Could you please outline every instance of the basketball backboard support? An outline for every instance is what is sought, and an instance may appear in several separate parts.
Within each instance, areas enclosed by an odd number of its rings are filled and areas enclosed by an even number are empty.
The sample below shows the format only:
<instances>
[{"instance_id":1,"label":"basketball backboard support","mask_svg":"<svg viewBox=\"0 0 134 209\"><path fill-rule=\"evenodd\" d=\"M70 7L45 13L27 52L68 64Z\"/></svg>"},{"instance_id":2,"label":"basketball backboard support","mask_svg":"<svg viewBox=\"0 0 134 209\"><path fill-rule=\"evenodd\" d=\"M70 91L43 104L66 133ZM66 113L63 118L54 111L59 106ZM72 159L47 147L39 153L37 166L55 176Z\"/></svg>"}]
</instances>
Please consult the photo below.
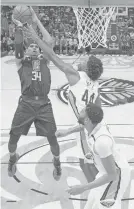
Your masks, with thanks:
<instances>
[{"instance_id":1,"label":"basketball backboard support","mask_svg":"<svg viewBox=\"0 0 134 209\"><path fill-rule=\"evenodd\" d=\"M90 2L91 7L98 7L109 6L130 7L134 7L134 0L37 0L18 0L1 0L1 5L20 5L27 5L49 6L70 6L88 7L88 6Z\"/></svg>"}]
</instances>

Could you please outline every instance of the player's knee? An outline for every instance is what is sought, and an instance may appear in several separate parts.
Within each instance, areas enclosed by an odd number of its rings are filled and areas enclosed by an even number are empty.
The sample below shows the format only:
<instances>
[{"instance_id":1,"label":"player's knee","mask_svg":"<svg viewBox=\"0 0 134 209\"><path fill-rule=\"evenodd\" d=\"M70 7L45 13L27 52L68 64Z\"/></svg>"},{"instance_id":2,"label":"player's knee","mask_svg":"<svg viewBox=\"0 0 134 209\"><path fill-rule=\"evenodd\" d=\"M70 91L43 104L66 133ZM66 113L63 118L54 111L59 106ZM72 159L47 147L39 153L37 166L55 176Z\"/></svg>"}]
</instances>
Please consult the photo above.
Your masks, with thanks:
<instances>
[{"instance_id":1,"label":"player's knee","mask_svg":"<svg viewBox=\"0 0 134 209\"><path fill-rule=\"evenodd\" d=\"M11 131L10 136L10 137L8 145L8 149L10 153L14 153L15 152L17 148L17 144L19 140L20 136L21 135L14 135Z\"/></svg>"}]
</instances>

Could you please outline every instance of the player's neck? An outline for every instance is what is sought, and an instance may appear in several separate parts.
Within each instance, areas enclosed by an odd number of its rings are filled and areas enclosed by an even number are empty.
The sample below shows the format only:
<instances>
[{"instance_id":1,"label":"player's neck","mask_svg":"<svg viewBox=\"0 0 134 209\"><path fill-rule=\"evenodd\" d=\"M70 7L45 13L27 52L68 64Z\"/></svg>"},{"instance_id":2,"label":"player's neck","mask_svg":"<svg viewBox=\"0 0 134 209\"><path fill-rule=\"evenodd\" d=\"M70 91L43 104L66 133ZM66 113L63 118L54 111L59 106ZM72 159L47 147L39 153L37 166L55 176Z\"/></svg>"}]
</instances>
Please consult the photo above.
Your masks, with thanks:
<instances>
[{"instance_id":1,"label":"player's neck","mask_svg":"<svg viewBox=\"0 0 134 209\"><path fill-rule=\"evenodd\" d=\"M33 60L38 58L38 55L31 55L31 57Z\"/></svg>"},{"instance_id":2,"label":"player's neck","mask_svg":"<svg viewBox=\"0 0 134 209\"><path fill-rule=\"evenodd\" d=\"M35 55L25 54L26 57L30 57L32 59L37 59L39 55Z\"/></svg>"},{"instance_id":3,"label":"player's neck","mask_svg":"<svg viewBox=\"0 0 134 209\"><path fill-rule=\"evenodd\" d=\"M85 126L86 130L87 130L89 135L91 135L95 130L95 132L100 128L100 124L94 124L89 121Z\"/></svg>"}]
</instances>

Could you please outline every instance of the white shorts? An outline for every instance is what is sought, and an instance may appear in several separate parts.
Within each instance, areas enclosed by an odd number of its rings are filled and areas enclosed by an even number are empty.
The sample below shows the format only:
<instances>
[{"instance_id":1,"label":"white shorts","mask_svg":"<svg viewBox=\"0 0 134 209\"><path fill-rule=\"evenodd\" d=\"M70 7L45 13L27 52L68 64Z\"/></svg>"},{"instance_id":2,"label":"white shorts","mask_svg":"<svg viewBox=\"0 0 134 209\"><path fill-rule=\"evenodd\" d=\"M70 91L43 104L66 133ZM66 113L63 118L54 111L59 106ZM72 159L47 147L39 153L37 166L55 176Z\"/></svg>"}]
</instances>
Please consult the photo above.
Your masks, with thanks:
<instances>
[{"instance_id":1,"label":"white shorts","mask_svg":"<svg viewBox=\"0 0 134 209\"><path fill-rule=\"evenodd\" d=\"M118 189L118 191L113 191L116 197L115 199L111 198L111 199L109 198L110 196L110 192L108 197L106 190L106 187L107 189L109 184L108 184L105 185L94 189L90 191L87 202L84 209L108 209L106 208L113 209L121 209L121 199L122 199L125 192L129 184L131 171L130 170L129 168L125 168L121 169L121 180ZM102 205L106 203L111 203L109 207ZM107 201L104 197L106 194L107 196ZM102 201L102 197L103 195L103 200ZM112 195L112 192L111 193Z\"/></svg>"}]
</instances>

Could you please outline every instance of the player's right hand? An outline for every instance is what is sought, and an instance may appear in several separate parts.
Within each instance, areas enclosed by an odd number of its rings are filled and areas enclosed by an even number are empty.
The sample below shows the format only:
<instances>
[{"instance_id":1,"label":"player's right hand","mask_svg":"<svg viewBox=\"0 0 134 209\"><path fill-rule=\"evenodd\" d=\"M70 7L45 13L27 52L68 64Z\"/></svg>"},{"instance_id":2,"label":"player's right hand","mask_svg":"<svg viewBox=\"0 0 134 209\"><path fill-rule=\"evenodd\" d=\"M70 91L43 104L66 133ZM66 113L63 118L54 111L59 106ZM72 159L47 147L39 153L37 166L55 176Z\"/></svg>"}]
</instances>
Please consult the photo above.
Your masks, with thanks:
<instances>
[{"instance_id":1,"label":"player's right hand","mask_svg":"<svg viewBox=\"0 0 134 209\"><path fill-rule=\"evenodd\" d=\"M12 14L12 20L16 26L21 27L23 27L23 23L22 23L18 20L16 20L13 16Z\"/></svg>"},{"instance_id":2,"label":"player's right hand","mask_svg":"<svg viewBox=\"0 0 134 209\"><path fill-rule=\"evenodd\" d=\"M68 131L65 129L60 129L62 130L57 130L55 134L55 135L57 138L64 137L68 135Z\"/></svg>"}]
</instances>

